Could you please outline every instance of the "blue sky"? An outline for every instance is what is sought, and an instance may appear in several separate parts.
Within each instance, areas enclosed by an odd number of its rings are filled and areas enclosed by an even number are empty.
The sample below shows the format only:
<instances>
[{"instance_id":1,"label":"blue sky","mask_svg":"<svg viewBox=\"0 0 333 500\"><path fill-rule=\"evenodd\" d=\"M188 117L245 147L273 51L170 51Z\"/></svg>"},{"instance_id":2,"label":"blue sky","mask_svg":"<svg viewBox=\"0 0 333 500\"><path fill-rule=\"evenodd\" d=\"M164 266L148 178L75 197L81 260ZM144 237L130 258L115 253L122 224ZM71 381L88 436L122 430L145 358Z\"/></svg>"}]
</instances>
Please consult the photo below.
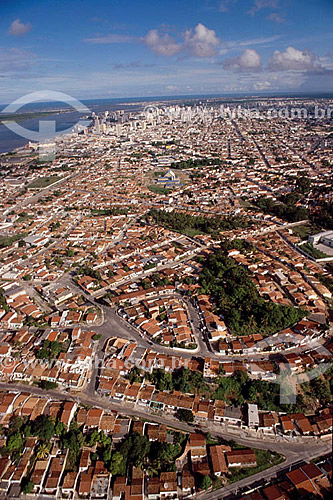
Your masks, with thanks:
<instances>
[{"instance_id":1,"label":"blue sky","mask_svg":"<svg viewBox=\"0 0 333 500\"><path fill-rule=\"evenodd\" d=\"M65 92L77 98L89 98L245 92L251 93L283 91L333 91L333 0L128 0L0 0L0 102L4 103L32 91L51 90Z\"/></svg>"}]
</instances>

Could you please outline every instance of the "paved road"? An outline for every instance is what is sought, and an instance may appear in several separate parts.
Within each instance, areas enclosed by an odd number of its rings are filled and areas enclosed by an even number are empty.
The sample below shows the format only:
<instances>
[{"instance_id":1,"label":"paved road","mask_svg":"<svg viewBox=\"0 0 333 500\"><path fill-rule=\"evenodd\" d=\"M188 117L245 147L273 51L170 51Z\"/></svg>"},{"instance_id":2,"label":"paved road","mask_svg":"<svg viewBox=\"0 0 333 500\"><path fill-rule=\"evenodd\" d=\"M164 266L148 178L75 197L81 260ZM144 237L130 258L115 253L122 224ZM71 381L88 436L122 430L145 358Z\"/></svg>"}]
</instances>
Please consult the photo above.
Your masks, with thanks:
<instances>
[{"instance_id":1,"label":"paved road","mask_svg":"<svg viewBox=\"0 0 333 500\"><path fill-rule=\"evenodd\" d=\"M286 461L280 464L241 480L214 491L209 492L199 496L200 500L218 500L226 498L232 495L240 494L240 492L245 492L250 489L250 486L260 482L263 485L267 483L272 479L280 475L289 468L290 468L295 464L311 460L321 455L317 450L312 452L302 453L294 457L292 456L287 458ZM331 451L327 449L322 454L324 454Z\"/></svg>"},{"instance_id":2,"label":"paved road","mask_svg":"<svg viewBox=\"0 0 333 500\"><path fill-rule=\"evenodd\" d=\"M0 383L0 390L20 391L60 400L70 400L75 401L80 404L84 404L101 408L108 411L115 411L120 414L148 421L151 421L166 425L173 428L187 432L192 432L195 430L209 431L213 437L218 437L229 440L233 440L242 446L274 451L285 456L285 460L283 463L213 492L209 492L199 495L200 499L211 500L217 500L225 498L231 494L238 492L240 488L244 488L248 487L258 480L269 480L287 468L302 461L308 461L314 458L331 452L331 442L326 443L316 439L308 440L304 442L279 442L267 441L261 438L250 438L243 435L236 435L216 424L205 422L199 425L191 425L178 421L174 417L166 415L165 413L153 414L148 413L146 409L139 409L132 404L112 402L108 399L95 395L85 394L84 392L76 394L57 390L53 390L46 392L39 388L22 384L18 384Z\"/></svg>"},{"instance_id":3,"label":"paved road","mask_svg":"<svg viewBox=\"0 0 333 500\"><path fill-rule=\"evenodd\" d=\"M321 440L315 438L301 442L288 441L278 442L270 440L266 440L261 437L248 437L244 433L236 434L227 430L224 426L204 421L197 425L187 424L180 421L164 412L156 413L148 413L146 407L141 409L131 403L118 402L112 401L108 398L97 395L91 395L84 392L67 392L59 389L46 391L38 387L23 384L11 383L4 383L0 382L0 390L20 391L61 400L71 400L80 403L98 407L108 411L115 411L121 414L143 419L153 421L188 432L193 432L194 429L210 432L212 436L218 436L229 440L233 440L244 446L251 446L255 448L275 451L286 456L288 460L294 462L301 459L308 459L309 456L318 456L330 450L330 443L326 443Z\"/></svg>"},{"instance_id":4,"label":"paved road","mask_svg":"<svg viewBox=\"0 0 333 500\"><path fill-rule=\"evenodd\" d=\"M188 302L191 320L194 325L199 342L199 351L195 353L188 351L177 352L171 348L161 346L155 343L152 345L147 339L128 323L117 315L115 309L108 306L104 306L97 302L94 298L87 294L73 282L70 275L66 274L59 278L58 282L71 288L75 294L79 294L85 297L87 301L102 309L104 314L104 325L89 327L98 333L102 334L104 341L108 338L115 336L119 336L136 342L143 347L152 349L156 352L176 356L180 355L186 359L190 359L194 357L200 357L204 358L207 356L213 359L221 362L225 361L242 360L250 362L254 362L259 360L268 359L268 354L263 353L248 355L233 354L223 355L216 354L209 349L209 342L202 339L202 329L196 309ZM307 349L307 345L300 348L288 349L288 353L298 353Z\"/></svg>"},{"instance_id":5,"label":"paved road","mask_svg":"<svg viewBox=\"0 0 333 500\"><path fill-rule=\"evenodd\" d=\"M146 408L140 409L130 403L123 403L113 402L96 394L90 394L92 388L88 387L88 392L74 393L70 393L59 390L44 391L40 388L23 384L0 383L0 390L20 391L64 401L69 400L75 401L79 404L84 404L101 408L108 411L115 411L123 415L155 422L180 430L187 432L192 432L195 430L209 431L213 437L218 437L229 440L233 440L244 446L274 451L285 456L285 462L260 473L221 489L201 495L206 500L215 500L222 499L234 492L251 484L257 480L270 479L287 467L300 461L306 461L321 455L331 452L331 444L315 439L308 441L299 443L293 442L280 442L266 441L260 437L250 438L242 434L238 435L227 430L223 427L206 421L199 425L190 425L179 421L170 415L166 415L165 413L155 414L148 413Z\"/></svg>"},{"instance_id":6,"label":"paved road","mask_svg":"<svg viewBox=\"0 0 333 500\"><path fill-rule=\"evenodd\" d=\"M23 207L28 205L37 200L41 197L57 187L61 184L74 178L80 175L82 171L80 171L73 174L66 176L44 188L43 188L36 192L31 196L21 201L12 207L11 206L11 210L16 210Z\"/></svg>"}]
</instances>

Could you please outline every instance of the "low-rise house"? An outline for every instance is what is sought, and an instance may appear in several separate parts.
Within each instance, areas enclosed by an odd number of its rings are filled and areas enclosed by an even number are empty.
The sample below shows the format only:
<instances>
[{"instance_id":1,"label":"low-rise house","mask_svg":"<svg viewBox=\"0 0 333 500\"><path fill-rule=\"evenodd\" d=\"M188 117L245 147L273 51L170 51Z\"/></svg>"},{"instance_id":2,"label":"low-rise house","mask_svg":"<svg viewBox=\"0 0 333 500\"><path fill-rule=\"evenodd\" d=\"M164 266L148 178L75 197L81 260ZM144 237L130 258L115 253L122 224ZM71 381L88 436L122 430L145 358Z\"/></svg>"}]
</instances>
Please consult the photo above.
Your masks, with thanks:
<instances>
[{"instance_id":1,"label":"low-rise house","mask_svg":"<svg viewBox=\"0 0 333 500\"><path fill-rule=\"evenodd\" d=\"M184 496L190 496L194 494L195 488L195 479L193 475L190 471L191 470L183 469L182 475L181 478L181 484L182 492Z\"/></svg>"},{"instance_id":2,"label":"low-rise house","mask_svg":"<svg viewBox=\"0 0 333 500\"><path fill-rule=\"evenodd\" d=\"M260 412L259 415L259 423L258 430L260 430L264 432L265 433L273 433L275 430L278 423L278 418L276 414L274 415L270 412Z\"/></svg>"},{"instance_id":3,"label":"low-rise house","mask_svg":"<svg viewBox=\"0 0 333 500\"><path fill-rule=\"evenodd\" d=\"M259 424L259 418L258 405L254 404L248 404L248 427L250 428L254 428L254 429L258 428Z\"/></svg>"},{"instance_id":4,"label":"low-rise house","mask_svg":"<svg viewBox=\"0 0 333 500\"><path fill-rule=\"evenodd\" d=\"M94 473L93 473L91 486L90 499L93 500L97 499L101 500L108 499L109 497L111 475L105 468L104 462L98 460L95 465Z\"/></svg>"},{"instance_id":5,"label":"low-rise house","mask_svg":"<svg viewBox=\"0 0 333 500\"><path fill-rule=\"evenodd\" d=\"M289 434L295 431L295 429L292 421L289 415L280 415L280 420L283 433Z\"/></svg>"},{"instance_id":6,"label":"low-rise house","mask_svg":"<svg viewBox=\"0 0 333 500\"><path fill-rule=\"evenodd\" d=\"M226 474L228 471L225 454L225 447L222 445L215 445L209 447L209 450L213 474L217 476L221 476L221 474Z\"/></svg>"},{"instance_id":7,"label":"low-rise house","mask_svg":"<svg viewBox=\"0 0 333 500\"><path fill-rule=\"evenodd\" d=\"M316 495L318 492L313 482L305 473L300 467L287 473L286 476L293 485L300 495L304 497L312 494Z\"/></svg>"},{"instance_id":8,"label":"low-rise house","mask_svg":"<svg viewBox=\"0 0 333 500\"><path fill-rule=\"evenodd\" d=\"M153 478L148 478L147 483L147 492L148 500L159 500L161 497L160 482L160 478L158 477L151 477Z\"/></svg>"},{"instance_id":9,"label":"low-rise house","mask_svg":"<svg viewBox=\"0 0 333 500\"><path fill-rule=\"evenodd\" d=\"M242 422L242 412L240 407L228 406L226 406L224 412L223 418L223 422L230 425L235 425L240 426Z\"/></svg>"},{"instance_id":10,"label":"low-rise house","mask_svg":"<svg viewBox=\"0 0 333 500\"><path fill-rule=\"evenodd\" d=\"M100 421L102 416L104 412L103 409L95 408L90 408L87 413L85 425L88 428L99 428Z\"/></svg>"},{"instance_id":11,"label":"low-rise house","mask_svg":"<svg viewBox=\"0 0 333 500\"><path fill-rule=\"evenodd\" d=\"M333 418L331 414L321 414L321 415L314 417L314 421L317 426L318 430L318 434L322 434L331 432L333 429Z\"/></svg>"},{"instance_id":12,"label":"low-rise house","mask_svg":"<svg viewBox=\"0 0 333 500\"><path fill-rule=\"evenodd\" d=\"M93 475L93 469L95 469L91 466L87 471L88 472L81 473L79 480L79 486L78 491L79 497L83 498L87 498L89 495L91 491L91 487Z\"/></svg>"},{"instance_id":13,"label":"low-rise house","mask_svg":"<svg viewBox=\"0 0 333 500\"><path fill-rule=\"evenodd\" d=\"M290 498L287 494L280 489L277 485L272 485L262 489L266 499L269 500L289 500Z\"/></svg>"},{"instance_id":14,"label":"low-rise house","mask_svg":"<svg viewBox=\"0 0 333 500\"><path fill-rule=\"evenodd\" d=\"M112 490L112 496L113 500L123 500L121 499L125 496L126 486L126 477L122 476L117 476L119 477L116 477L113 483Z\"/></svg>"},{"instance_id":15,"label":"low-rise house","mask_svg":"<svg viewBox=\"0 0 333 500\"><path fill-rule=\"evenodd\" d=\"M67 472L64 476L63 483L61 489L62 495L66 497L73 497L75 492L77 480L78 480L78 475L76 471L72 471L74 472Z\"/></svg>"},{"instance_id":16,"label":"low-rise house","mask_svg":"<svg viewBox=\"0 0 333 500\"><path fill-rule=\"evenodd\" d=\"M304 435L308 435L312 433L313 431L312 425L310 423L308 419L305 415L300 413L300 414L293 415L292 418L297 428L303 436Z\"/></svg>"},{"instance_id":17,"label":"low-rise house","mask_svg":"<svg viewBox=\"0 0 333 500\"><path fill-rule=\"evenodd\" d=\"M149 406L149 404L152 398L152 395L155 389L155 387L151 385L146 385L141 388L139 392L137 404L140 406L145 406L143 407Z\"/></svg>"},{"instance_id":18,"label":"low-rise house","mask_svg":"<svg viewBox=\"0 0 333 500\"><path fill-rule=\"evenodd\" d=\"M192 433L190 434L189 443L189 448L191 452L191 456L192 460L199 460L203 457L207 457L206 444L206 439L204 435L205 434L197 433Z\"/></svg>"},{"instance_id":19,"label":"low-rise house","mask_svg":"<svg viewBox=\"0 0 333 500\"><path fill-rule=\"evenodd\" d=\"M177 473L175 472L163 472L160 476L160 495L161 499L171 498L177 496Z\"/></svg>"},{"instance_id":20,"label":"low-rise house","mask_svg":"<svg viewBox=\"0 0 333 500\"><path fill-rule=\"evenodd\" d=\"M227 463L229 468L236 467L255 467L257 464L255 452L251 449L242 449L238 450L233 450L226 452Z\"/></svg>"},{"instance_id":21,"label":"low-rise house","mask_svg":"<svg viewBox=\"0 0 333 500\"><path fill-rule=\"evenodd\" d=\"M70 423L74 416L77 407L77 403L68 401L64 403L62 411L60 418L60 421L66 425L67 429L69 428Z\"/></svg>"},{"instance_id":22,"label":"low-rise house","mask_svg":"<svg viewBox=\"0 0 333 500\"><path fill-rule=\"evenodd\" d=\"M41 492L42 485L47 472L50 458L46 458L48 459L44 459L36 460L33 470L30 477L31 482L34 484L33 493L37 494Z\"/></svg>"},{"instance_id":23,"label":"low-rise house","mask_svg":"<svg viewBox=\"0 0 333 500\"><path fill-rule=\"evenodd\" d=\"M45 485L43 490L45 493L50 495L57 494L64 470L66 462L66 454L62 454L58 456L51 459L50 467L47 474L46 479Z\"/></svg>"}]
</instances>

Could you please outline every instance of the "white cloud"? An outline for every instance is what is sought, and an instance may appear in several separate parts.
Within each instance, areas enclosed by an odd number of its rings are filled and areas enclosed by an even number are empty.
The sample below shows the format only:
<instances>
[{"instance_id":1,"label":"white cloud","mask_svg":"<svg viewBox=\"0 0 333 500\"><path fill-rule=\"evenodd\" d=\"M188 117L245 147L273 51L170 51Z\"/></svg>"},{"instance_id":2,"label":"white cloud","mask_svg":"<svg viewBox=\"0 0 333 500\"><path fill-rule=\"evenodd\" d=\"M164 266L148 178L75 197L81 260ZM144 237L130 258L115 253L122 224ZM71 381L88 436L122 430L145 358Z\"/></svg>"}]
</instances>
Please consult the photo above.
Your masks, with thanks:
<instances>
[{"instance_id":1,"label":"white cloud","mask_svg":"<svg viewBox=\"0 0 333 500\"><path fill-rule=\"evenodd\" d=\"M194 30L187 30L185 33L185 40L184 47L193 55L200 57L208 57L216 55L216 49L221 43L214 30L209 29L202 24L198 23Z\"/></svg>"},{"instance_id":2,"label":"white cloud","mask_svg":"<svg viewBox=\"0 0 333 500\"><path fill-rule=\"evenodd\" d=\"M223 13L224 13L228 12L230 7L238 1L236 0L221 0L218 6L218 10Z\"/></svg>"},{"instance_id":3,"label":"white cloud","mask_svg":"<svg viewBox=\"0 0 333 500\"><path fill-rule=\"evenodd\" d=\"M259 90L260 91L268 89L271 87L271 82L267 81L262 81L264 82L255 82L253 86L255 90Z\"/></svg>"},{"instance_id":4,"label":"white cloud","mask_svg":"<svg viewBox=\"0 0 333 500\"><path fill-rule=\"evenodd\" d=\"M259 11L263 9L271 8L275 8L274 9L278 7L278 0L255 0L253 5L251 9L250 9L248 13L252 16L253 16Z\"/></svg>"},{"instance_id":5,"label":"white cloud","mask_svg":"<svg viewBox=\"0 0 333 500\"><path fill-rule=\"evenodd\" d=\"M83 41L90 43L97 44L112 44L127 43L131 42L135 40L135 38L130 36L125 35L113 34L109 34L109 35L97 37L87 38Z\"/></svg>"},{"instance_id":6,"label":"white cloud","mask_svg":"<svg viewBox=\"0 0 333 500\"><path fill-rule=\"evenodd\" d=\"M9 34L15 36L21 36L29 32L30 31L32 26L30 22L25 24L20 21L20 19L15 19L12 23L9 28Z\"/></svg>"},{"instance_id":7,"label":"white cloud","mask_svg":"<svg viewBox=\"0 0 333 500\"><path fill-rule=\"evenodd\" d=\"M158 55L171 56L175 54L181 50L181 45L177 43L174 39L167 34L159 34L158 29L151 29L143 39L144 42L147 46L149 48Z\"/></svg>"},{"instance_id":8,"label":"white cloud","mask_svg":"<svg viewBox=\"0 0 333 500\"><path fill-rule=\"evenodd\" d=\"M272 35L274 36L258 38L247 40L245 40L238 42L239 46L256 45L265 45L277 40L278 39L280 38L280 35Z\"/></svg>"},{"instance_id":9,"label":"white cloud","mask_svg":"<svg viewBox=\"0 0 333 500\"><path fill-rule=\"evenodd\" d=\"M273 21L279 24L285 22L285 18L280 15L281 14L275 13L271 13L265 18L268 20Z\"/></svg>"},{"instance_id":10,"label":"white cloud","mask_svg":"<svg viewBox=\"0 0 333 500\"><path fill-rule=\"evenodd\" d=\"M179 52L202 58L216 55L216 49L221 43L214 30L209 29L201 23L198 23L194 29L186 30L183 36L183 42L178 42L168 34L162 34L156 29L150 30L142 40L146 45L150 49L157 54L167 56L172 56Z\"/></svg>"},{"instance_id":11,"label":"white cloud","mask_svg":"<svg viewBox=\"0 0 333 500\"><path fill-rule=\"evenodd\" d=\"M177 90L177 87L173 85L168 85L166 88L166 90L170 91L174 91Z\"/></svg>"},{"instance_id":12,"label":"white cloud","mask_svg":"<svg viewBox=\"0 0 333 500\"><path fill-rule=\"evenodd\" d=\"M290 46L284 51L276 50L271 58L269 62L269 68L273 71L286 71L291 70L313 72L318 72L325 71L325 69L320 63L316 55L308 50L302 51Z\"/></svg>"},{"instance_id":13,"label":"white cloud","mask_svg":"<svg viewBox=\"0 0 333 500\"><path fill-rule=\"evenodd\" d=\"M8 48L0 48L0 70L2 74L11 74L28 70L31 67L35 60L35 55L31 52L14 48L6 49Z\"/></svg>"},{"instance_id":14,"label":"white cloud","mask_svg":"<svg viewBox=\"0 0 333 500\"><path fill-rule=\"evenodd\" d=\"M274 36L249 39L237 40L225 42L221 44L221 48L219 51L219 55L224 55L229 52L237 50L244 50L244 46L245 47L257 45L262 45L263 47L267 47L271 46L273 42L282 37L279 35L272 35Z\"/></svg>"},{"instance_id":15,"label":"white cloud","mask_svg":"<svg viewBox=\"0 0 333 500\"><path fill-rule=\"evenodd\" d=\"M228 69L236 71L258 71L261 67L261 58L257 51L253 49L245 49L240 56L226 60L223 65L225 69Z\"/></svg>"}]
</instances>

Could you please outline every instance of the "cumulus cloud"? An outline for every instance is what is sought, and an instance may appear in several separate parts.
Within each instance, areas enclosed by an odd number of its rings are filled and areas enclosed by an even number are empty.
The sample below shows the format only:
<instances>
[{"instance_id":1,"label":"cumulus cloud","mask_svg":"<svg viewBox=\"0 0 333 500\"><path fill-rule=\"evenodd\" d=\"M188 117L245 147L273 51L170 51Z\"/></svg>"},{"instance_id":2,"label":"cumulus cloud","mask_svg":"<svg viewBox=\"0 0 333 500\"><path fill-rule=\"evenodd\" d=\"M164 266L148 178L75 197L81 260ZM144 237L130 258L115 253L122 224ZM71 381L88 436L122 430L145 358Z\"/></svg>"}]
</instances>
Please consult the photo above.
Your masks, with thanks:
<instances>
[{"instance_id":1,"label":"cumulus cloud","mask_svg":"<svg viewBox=\"0 0 333 500\"><path fill-rule=\"evenodd\" d=\"M284 51L276 50L270 60L268 66L270 70L275 71L287 71L291 70L298 71L312 72L318 73L327 71L321 64L318 58L315 54L308 50L302 51L290 46Z\"/></svg>"},{"instance_id":2,"label":"cumulus cloud","mask_svg":"<svg viewBox=\"0 0 333 500\"><path fill-rule=\"evenodd\" d=\"M237 71L258 71L261 67L261 58L257 51L253 49L245 49L240 56L226 60L223 65L225 69Z\"/></svg>"},{"instance_id":3,"label":"cumulus cloud","mask_svg":"<svg viewBox=\"0 0 333 500\"><path fill-rule=\"evenodd\" d=\"M150 49L158 55L171 56L175 54L181 50L181 44L179 44L171 37L167 34L160 34L157 29L151 29L143 39L144 42L147 46Z\"/></svg>"},{"instance_id":4,"label":"cumulus cloud","mask_svg":"<svg viewBox=\"0 0 333 500\"><path fill-rule=\"evenodd\" d=\"M221 43L214 30L209 29L201 23L198 23L194 29L187 29L183 35L183 41L177 42L176 40L166 33L162 34L156 29L150 30L142 40L148 48L157 54L167 56L172 56L178 53L182 52L185 54L202 58L216 55L216 49Z\"/></svg>"},{"instance_id":5,"label":"cumulus cloud","mask_svg":"<svg viewBox=\"0 0 333 500\"><path fill-rule=\"evenodd\" d=\"M24 35L30 31L32 26L30 22L25 24L20 21L20 19L15 19L12 23L9 28L9 34L15 36L20 36Z\"/></svg>"},{"instance_id":6,"label":"cumulus cloud","mask_svg":"<svg viewBox=\"0 0 333 500\"><path fill-rule=\"evenodd\" d=\"M201 23L198 23L194 30L187 30L185 33L185 38L184 47L193 55L200 57L208 57L216 55L216 48L220 45L220 41L216 34L214 30L209 29Z\"/></svg>"}]
</instances>

